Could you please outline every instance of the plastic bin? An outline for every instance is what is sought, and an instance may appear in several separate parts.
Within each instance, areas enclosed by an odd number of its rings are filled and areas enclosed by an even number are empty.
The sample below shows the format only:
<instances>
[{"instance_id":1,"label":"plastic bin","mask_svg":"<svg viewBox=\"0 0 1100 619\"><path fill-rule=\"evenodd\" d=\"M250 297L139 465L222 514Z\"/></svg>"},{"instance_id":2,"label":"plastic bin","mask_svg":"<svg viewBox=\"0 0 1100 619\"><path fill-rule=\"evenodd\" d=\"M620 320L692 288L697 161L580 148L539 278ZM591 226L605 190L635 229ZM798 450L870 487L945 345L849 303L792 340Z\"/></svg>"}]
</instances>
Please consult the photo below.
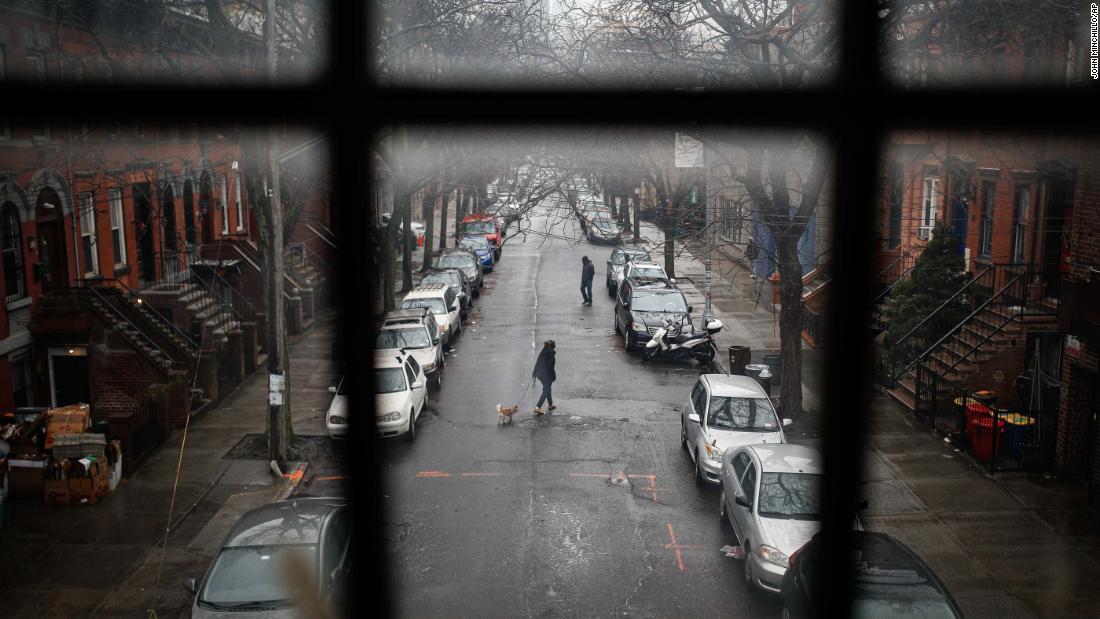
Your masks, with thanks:
<instances>
[{"instance_id":1,"label":"plastic bin","mask_svg":"<svg viewBox=\"0 0 1100 619\"><path fill-rule=\"evenodd\" d=\"M747 346L731 346L728 348L729 358L729 373L732 375L746 375L745 366L750 363L751 355L751 349Z\"/></svg>"},{"instance_id":2,"label":"plastic bin","mask_svg":"<svg viewBox=\"0 0 1100 619\"><path fill-rule=\"evenodd\" d=\"M985 405L970 398L969 402L966 406L966 416L967 420L966 429L966 435L970 437L973 442L976 422L982 419L991 419L993 410Z\"/></svg>"},{"instance_id":3,"label":"plastic bin","mask_svg":"<svg viewBox=\"0 0 1100 619\"><path fill-rule=\"evenodd\" d=\"M973 430L973 456L979 460L990 460L994 452L994 440L998 446L1006 425L1004 421L988 416L977 418ZM993 430L996 423L996 431Z\"/></svg>"},{"instance_id":4,"label":"plastic bin","mask_svg":"<svg viewBox=\"0 0 1100 619\"><path fill-rule=\"evenodd\" d=\"M779 378L782 374L782 366L781 355L777 353L764 353L761 358L761 363L767 365L772 376L772 382L778 385Z\"/></svg>"},{"instance_id":5,"label":"plastic bin","mask_svg":"<svg viewBox=\"0 0 1100 619\"><path fill-rule=\"evenodd\" d=\"M1009 456L1015 459L1022 459L1022 445L1029 439L1032 428L1036 422L1035 418L1017 413L1005 413L997 416L1006 424L1004 432L1004 447Z\"/></svg>"}]
</instances>

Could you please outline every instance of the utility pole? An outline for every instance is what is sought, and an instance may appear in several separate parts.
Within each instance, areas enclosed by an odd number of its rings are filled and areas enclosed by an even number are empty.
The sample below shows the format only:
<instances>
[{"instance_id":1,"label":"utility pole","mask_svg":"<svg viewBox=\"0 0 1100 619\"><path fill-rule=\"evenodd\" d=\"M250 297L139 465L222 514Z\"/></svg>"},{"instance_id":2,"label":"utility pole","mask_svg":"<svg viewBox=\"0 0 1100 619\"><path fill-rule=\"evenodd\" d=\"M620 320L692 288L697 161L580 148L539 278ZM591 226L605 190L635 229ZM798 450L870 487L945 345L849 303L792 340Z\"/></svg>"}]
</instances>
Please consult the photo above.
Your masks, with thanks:
<instances>
[{"instance_id":1,"label":"utility pole","mask_svg":"<svg viewBox=\"0 0 1100 619\"><path fill-rule=\"evenodd\" d=\"M702 155L704 179L704 197L706 244L705 271L705 306L703 316L703 324L705 329L707 324L712 318L712 256L714 249L713 215L712 211L714 202L712 199L709 169L707 165L707 147L704 142L702 149Z\"/></svg>"},{"instance_id":2,"label":"utility pole","mask_svg":"<svg viewBox=\"0 0 1100 619\"><path fill-rule=\"evenodd\" d=\"M268 128L267 155L269 168L265 200L269 208L266 219L267 253L265 257L265 271L268 277L267 320L269 388L269 418L268 423L270 459L277 464L280 472L285 473L287 452L287 418L289 414L289 402L286 402L285 333L286 324L284 307L283 222L280 189L277 135L275 125ZM266 65L269 81L273 84L276 78L277 67L276 46L274 38L275 16L275 0L265 0L264 36L266 48Z\"/></svg>"}]
</instances>

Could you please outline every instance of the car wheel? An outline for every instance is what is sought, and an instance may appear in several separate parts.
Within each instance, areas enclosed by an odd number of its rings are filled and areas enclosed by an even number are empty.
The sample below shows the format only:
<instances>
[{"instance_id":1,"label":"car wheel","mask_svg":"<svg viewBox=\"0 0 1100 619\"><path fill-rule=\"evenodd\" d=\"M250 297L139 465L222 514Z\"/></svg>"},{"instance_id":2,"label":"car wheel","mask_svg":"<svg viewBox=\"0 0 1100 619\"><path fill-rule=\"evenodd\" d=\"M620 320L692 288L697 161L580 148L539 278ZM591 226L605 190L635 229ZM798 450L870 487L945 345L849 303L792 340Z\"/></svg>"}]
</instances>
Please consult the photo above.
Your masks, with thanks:
<instances>
[{"instance_id":1,"label":"car wheel","mask_svg":"<svg viewBox=\"0 0 1100 619\"><path fill-rule=\"evenodd\" d=\"M480 284L473 290L473 294L472 292L474 298L478 298L480 295L480 289L481 285Z\"/></svg>"},{"instance_id":2,"label":"car wheel","mask_svg":"<svg viewBox=\"0 0 1100 619\"><path fill-rule=\"evenodd\" d=\"M688 450L688 442L686 434L686 427L684 423L683 419L681 419L681 425L680 440L682 449Z\"/></svg>"},{"instance_id":3,"label":"car wheel","mask_svg":"<svg viewBox=\"0 0 1100 619\"><path fill-rule=\"evenodd\" d=\"M415 422L414 411L410 410L410 416L409 427L406 436L407 441L411 442L415 441L416 437Z\"/></svg>"},{"instance_id":4,"label":"car wheel","mask_svg":"<svg viewBox=\"0 0 1100 619\"><path fill-rule=\"evenodd\" d=\"M432 381L431 383L434 390L438 391L441 387L441 383L443 368L441 364L437 364L437 368L433 375Z\"/></svg>"},{"instance_id":5,"label":"car wheel","mask_svg":"<svg viewBox=\"0 0 1100 619\"><path fill-rule=\"evenodd\" d=\"M608 292L609 296L610 297L614 298L616 290L615 289L614 285L610 284L609 284L608 288Z\"/></svg>"},{"instance_id":6,"label":"car wheel","mask_svg":"<svg viewBox=\"0 0 1100 619\"><path fill-rule=\"evenodd\" d=\"M625 350L630 351L636 350L637 346L636 339L632 329L627 332L625 340Z\"/></svg>"},{"instance_id":7,"label":"car wheel","mask_svg":"<svg viewBox=\"0 0 1100 619\"><path fill-rule=\"evenodd\" d=\"M706 483L705 476L702 469L702 456L700 453L696 452L694 472L694 480L696 485L700 487L704 486Z\"/></svg>"},{"instance_id":8,"label":"car wheel","mask_svg":"<svg viewBox=\"0 0 1100 619\"><path fill-rule=\"evenodd\" d=\"M613 320L613 325L615 334L617 335L621 335L622 333L618 323L617 317L616 316Z\"/></svg>"},{"instance_id":9,"label":"car wheel","mask_svg":"<svg viewBox=\"0 0 1100 619\"><path fill-rule=\"evenodd\" d=\"M752 562L749 556L750 549L747 543L742 547L745 555L744 564L744 573L745 583L749 590L751 592L755 591L756 587L754 580L752 569Z\"/></svg>"}]
</instances>

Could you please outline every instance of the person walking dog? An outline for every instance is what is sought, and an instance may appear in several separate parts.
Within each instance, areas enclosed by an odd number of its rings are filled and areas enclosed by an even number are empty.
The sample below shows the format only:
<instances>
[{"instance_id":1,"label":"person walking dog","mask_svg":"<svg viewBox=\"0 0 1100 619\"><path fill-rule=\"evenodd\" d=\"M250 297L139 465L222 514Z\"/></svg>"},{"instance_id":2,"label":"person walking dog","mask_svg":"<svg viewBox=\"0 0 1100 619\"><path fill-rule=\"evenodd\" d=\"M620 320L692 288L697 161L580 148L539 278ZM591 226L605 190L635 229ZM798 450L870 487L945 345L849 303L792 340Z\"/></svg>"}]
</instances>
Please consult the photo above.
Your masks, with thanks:
<instances>
[{"instance_id":1,"label":"person walking dog","mask_svg":"<svg viewBox=\"0 0 1100 619\"><path fill-rule=\"evenodd\" d=\"M553 404L551 391L552 383L556 380L555 365L555 341L546 339L544 346L538 357L531 378L536 378L542 383L542 393L533 412L537 415L543 414L541 408L544 401L549 402L548 410L553 410L557 407Z\"/></svg>"},{"instance_id":2,"label":"person walking dog","mask_svg":"<svg viewBox=\"0 0 1100 619\"><path fill-rule=\"evenodd\" d=\"M592 285L594 277L594 265L587 256L582 256L582 266L581 289L583 300L582 305L592 306Z\"/></svg>"}]
</instances>

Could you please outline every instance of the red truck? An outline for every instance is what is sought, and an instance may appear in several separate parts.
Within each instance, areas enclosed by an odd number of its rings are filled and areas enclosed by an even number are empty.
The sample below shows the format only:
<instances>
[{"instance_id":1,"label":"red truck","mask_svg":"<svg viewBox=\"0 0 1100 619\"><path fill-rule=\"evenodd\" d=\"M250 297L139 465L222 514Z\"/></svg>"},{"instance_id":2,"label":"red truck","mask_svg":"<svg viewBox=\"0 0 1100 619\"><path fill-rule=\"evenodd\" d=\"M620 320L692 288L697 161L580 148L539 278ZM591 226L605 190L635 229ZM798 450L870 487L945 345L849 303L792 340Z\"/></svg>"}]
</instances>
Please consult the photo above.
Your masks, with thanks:
<instances>
[{"instance_id":1,"label":"red truck","mask_svg":"<svg viewBox=\"0 0 1100 619\"><path fill-rule=\"evenodd\" d=\"M489 214L477 213L466 216L462 219L456 239L466 236L485 236L494 247L494 259L499 261L501 254L502 231L495 217Z\"/></svg>"}]
</instances>

